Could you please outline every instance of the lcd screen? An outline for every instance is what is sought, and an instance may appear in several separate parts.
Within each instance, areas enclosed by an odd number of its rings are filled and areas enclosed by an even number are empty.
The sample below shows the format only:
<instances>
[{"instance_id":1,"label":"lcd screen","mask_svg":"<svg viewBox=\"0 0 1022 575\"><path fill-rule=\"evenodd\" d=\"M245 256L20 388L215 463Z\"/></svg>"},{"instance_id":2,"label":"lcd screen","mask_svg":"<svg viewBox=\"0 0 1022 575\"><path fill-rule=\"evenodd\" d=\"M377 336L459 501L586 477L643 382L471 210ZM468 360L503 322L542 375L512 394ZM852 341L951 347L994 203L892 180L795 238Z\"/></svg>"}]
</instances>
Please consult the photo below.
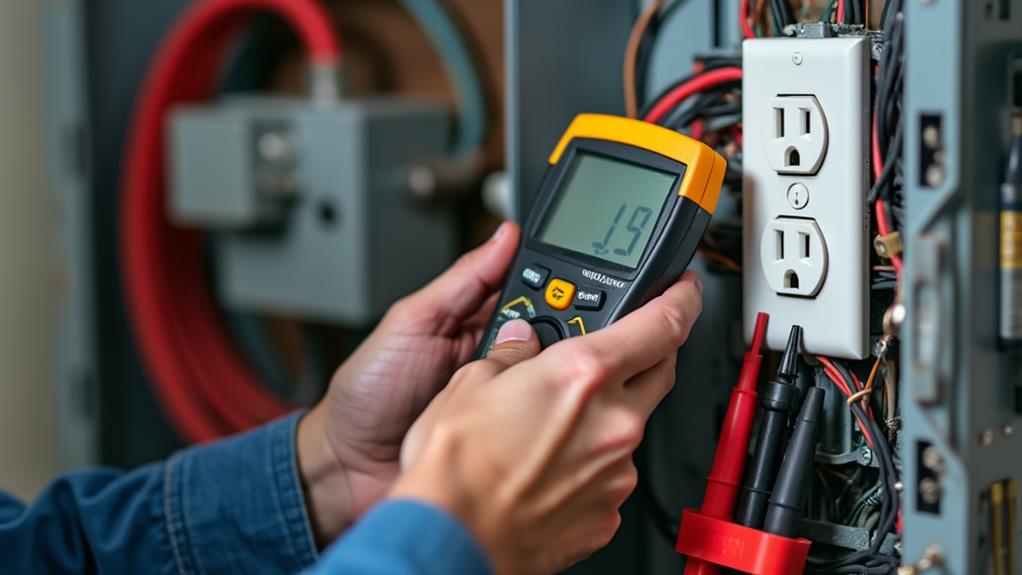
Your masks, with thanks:
<instances>
[{"instance_id":1,"label":"lcd screen","mask_svg":"<svg viewBox=\"0 0 1022 575\"><path fill-rule=\"evenodd\" d=\"M674 188L679 175L591 154L577 153L562 187L541 228L538 239L545 243L635 269L649 241L667 199Z\"/></svg>"}]
</instances>

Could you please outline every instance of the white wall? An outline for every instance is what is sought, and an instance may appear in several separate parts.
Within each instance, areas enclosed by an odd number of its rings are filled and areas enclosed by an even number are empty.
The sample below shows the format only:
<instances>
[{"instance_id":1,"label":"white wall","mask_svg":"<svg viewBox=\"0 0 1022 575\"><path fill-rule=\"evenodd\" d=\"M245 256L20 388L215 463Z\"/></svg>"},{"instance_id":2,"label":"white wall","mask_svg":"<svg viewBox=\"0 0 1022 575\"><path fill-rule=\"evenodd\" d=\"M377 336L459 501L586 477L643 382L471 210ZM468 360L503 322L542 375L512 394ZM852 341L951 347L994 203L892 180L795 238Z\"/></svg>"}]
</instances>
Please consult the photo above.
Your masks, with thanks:
<instances>
[{"instance_id":1,"label":"white wall","mask_svg":"<svg viewBox=\"0 0 1022 575\"><path fill-rule=\"evenodd\" d=\"M0 489L31 498L58 469L54 405L56 304L62 281L54 263L56 206L45 186L43 172L42 35L39 0L6 0L0 7Z\"/></svg>"}]
</instances>

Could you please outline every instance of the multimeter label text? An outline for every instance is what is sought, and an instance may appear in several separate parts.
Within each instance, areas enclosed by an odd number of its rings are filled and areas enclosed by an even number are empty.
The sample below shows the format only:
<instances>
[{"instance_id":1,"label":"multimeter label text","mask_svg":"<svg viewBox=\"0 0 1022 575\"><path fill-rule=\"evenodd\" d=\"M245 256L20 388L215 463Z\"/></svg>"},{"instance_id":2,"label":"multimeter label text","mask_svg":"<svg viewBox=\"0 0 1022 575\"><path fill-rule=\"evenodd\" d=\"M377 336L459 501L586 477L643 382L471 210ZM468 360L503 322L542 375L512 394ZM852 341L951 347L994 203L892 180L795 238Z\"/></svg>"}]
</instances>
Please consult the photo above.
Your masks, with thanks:
<instances>
[{"instance_id":1,"label":"multimeter label text","mask_svg":"<svg viewBox=\"0 0 1022 575\"><path fill-rule=\"evenodd\" d=\"M625 286L625 282L605 275L601 273L585 269L582 269L582 276L589 280L617 288L622 288Z\"/></svg>"}]
</instances>

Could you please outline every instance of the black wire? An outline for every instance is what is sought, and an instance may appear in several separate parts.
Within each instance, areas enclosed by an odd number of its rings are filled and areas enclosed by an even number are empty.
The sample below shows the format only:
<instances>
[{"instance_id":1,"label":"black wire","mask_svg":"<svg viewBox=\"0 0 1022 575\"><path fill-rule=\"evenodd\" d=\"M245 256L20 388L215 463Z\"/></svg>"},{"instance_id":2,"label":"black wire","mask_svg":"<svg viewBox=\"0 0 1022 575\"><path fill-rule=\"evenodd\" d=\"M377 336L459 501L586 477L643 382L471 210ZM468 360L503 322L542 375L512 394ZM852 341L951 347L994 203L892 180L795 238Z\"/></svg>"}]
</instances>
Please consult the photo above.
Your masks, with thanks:
<instances>
[{"instance_id":1,"label":"black wire","mask_svg":"<svg viewBox=\"0 0 1022 575\"><path fill-rule=\"evenodd\" d=\"M678 129L686 127L698 118L717 117L741 112L741 103L723 100L726 96L733 93L736 88L740 87L740 81L727 83L703 93L689 106L679 107L666 118L663 124L674 129Z\"/></svg>"},{"instance_id":2,"label":"black wire","mask_svg":"<svg viewBox=\"0 0 1022 575\"><path fill-rule=\"evenodd\" d=\"M783 28L792 22L792 17L787 6L787 0L771 0L771 5L773 26L778 36L783 35Z\"/></svg>"},{"instance_id":3,"label":"black wire","mask_svg":"<svg viewBox=\"0 0 1022 575\"><path fill-rule=\"evenodd\" d=\"M635 72L635 86L636 102L646 102L647 89L651 63L659 35L665 24L671 16L682 5L688 0L675 0L668 4L654 15L641 40L636 57Z\"/></svg>"},{"instance_id":4,"label":"black wire","mask_svg":"<svg viewBox=\"0 0 1022 575\"><path fill-rule=\"evenodd\" d=\"M888 573L892 571L898 560L880 552L884 542L895 526L898 513L898 494L894 485L897 480L897 473L890 445L875 420L867 415L859 402L849 407L862 426L861 431L872 439L880 473L881 493L881 520L874 532L874 539L868 550L854 552L835 559L809 558L810 571L820 573ZM844 364L835 360L833 364L850 387L853 381L850 371Z\"/></svg>"},{"instance_id":5,"label":"black wire","mask_svg":"<svg viewBox=\"0 0 1022 575\"><path fill-rule=\"evenodd\" d=\"M740 67L740 61L730 58L714 58L705 60L703 71L683 77L671 83L659 92L642 107L638 117L643 118L647 116L654 106L671 92L679 86L706 72L717 69L729 67Z\"/></svg>"}]
</instances>

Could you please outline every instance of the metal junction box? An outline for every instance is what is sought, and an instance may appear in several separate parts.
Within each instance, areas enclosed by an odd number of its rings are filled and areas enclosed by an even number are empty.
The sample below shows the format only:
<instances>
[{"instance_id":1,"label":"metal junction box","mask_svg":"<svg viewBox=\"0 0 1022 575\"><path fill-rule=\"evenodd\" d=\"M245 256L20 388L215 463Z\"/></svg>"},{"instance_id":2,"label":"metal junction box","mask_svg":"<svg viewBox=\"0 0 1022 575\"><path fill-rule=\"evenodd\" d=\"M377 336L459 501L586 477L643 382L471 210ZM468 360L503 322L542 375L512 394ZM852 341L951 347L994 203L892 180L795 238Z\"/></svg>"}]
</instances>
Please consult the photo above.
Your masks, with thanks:
<instances>
[{"instance_id":1,"label":"metal junction box","mask_svg":"<svg viewBox=\"0 0 1022 575\"><path fill-rule=\"evenodd\" d=\"M212 107L179 108L172 118L169 211L177 222L216 230L215 252L219 294L228 306L363 326L379 317L391 303L428 282L452 262L457 252L454 223L449 211L416 203L407 194L407 173L413 164L445 155L449 139L449 116L446 108L432 103L402 99L344 100L328 107L303 100L237 99Z\"/></svg>"}]
</instances>

